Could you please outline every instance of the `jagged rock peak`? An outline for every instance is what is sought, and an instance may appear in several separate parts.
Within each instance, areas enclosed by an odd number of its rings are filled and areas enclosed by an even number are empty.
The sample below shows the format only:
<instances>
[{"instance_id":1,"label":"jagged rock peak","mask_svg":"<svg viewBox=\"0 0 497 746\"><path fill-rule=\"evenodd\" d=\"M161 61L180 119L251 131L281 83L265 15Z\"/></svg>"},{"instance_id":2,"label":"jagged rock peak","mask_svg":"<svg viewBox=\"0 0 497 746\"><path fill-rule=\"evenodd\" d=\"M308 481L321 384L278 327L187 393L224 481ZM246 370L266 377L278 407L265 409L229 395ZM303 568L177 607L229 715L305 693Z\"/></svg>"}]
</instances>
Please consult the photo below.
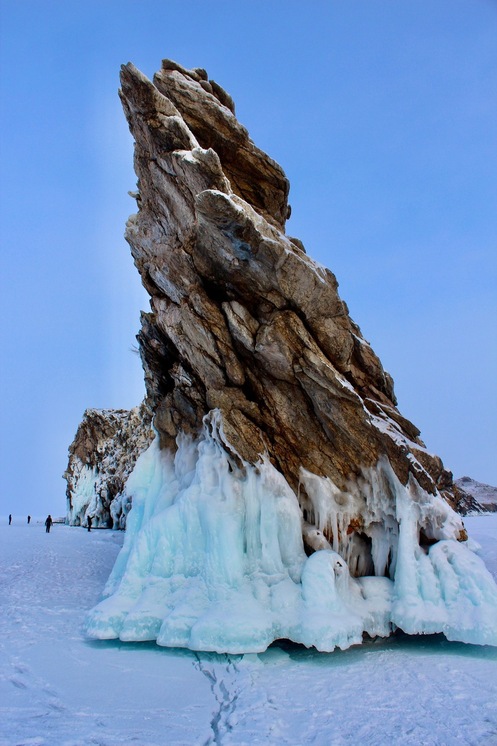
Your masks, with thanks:
<instances>
[{"instance_id":1,"label":"jagged rock peak","mask_svg":"<svg viewBox=\"0 0 497 746\"><path fill-rule=\"evenodd\" d=\"M162 60L162 70L167 71L175 70L199 83L205 91L215 96L221 104L231 111L235 116L235 105L231 96L218 84L213 80L208 78L207 72L202 68L196 68L189 70L169 59Z\"/></svg>"},{"instance_id":2,"label":"jagged rock peak","mask_svg":"<svg viewBox=\"0 0 497 746\"><path fill-rule=\"evenodd\" d=\"M330 477L344 489L348 480L387 455L403 484L411 472L427 491L450 490L451 477L438 458L426 452L417 428L397 411L392 380L340 300L334 275L308 258L300 241L284 235L289 185L281 167L256 147L219 94L206 89L207 75L202 69L188 70L167 59L152 83L130 63L121 68L121 99L135 142L135 167L138 177L138 214L129 219L126 235L142 279L151 296L152 314L144 315L140 343L156 423L164 445L172 446L180 429L198 433L204 416L215 407L222 410L227 437L241 457L253 463L265 450L294 488L300 483L300 467Z\"/></svg>"},{"instance_id":3,"label":"jagged rock peak","mask_svg":"<svg viewBox=\"0 0 497 746\"><path fill-rule=\"evenodd\" d=\"M450 639L497 645L497 588L488 571L464 543L467 538L461 519L446 502L456 503L450 472L424 446L418 429L398 412L391 379L349 315L333 274L310 259L299 241L284 234L289 186L281 167L253 144L225 93L201 69L187 70L167 60L151 82L130 63L121 69L121 99L135 143L138 213L127 222L126 236L151 304L138 336L147 392L144 411L152 416L156 437L138 458L121 494L133 499L125 544L105 589L106 598L88 615L87 634L98 639L155 640L162 645L237 653L263 651L274 639L287 638L328 651L360 642L363 634L386 635L396 626L411 634L442 632ZM109 467L99 464L99 475Z\"/></svg>"},{"instance_id":4,"label":"jagged rock peak","mask_svg":"<svg viewBox=\"0 0 497 746\"><path fill-rule=\"evenodd\" d=\"M168 152L169 147L177 149L199 147L205 150L212 148L219 157L213 159L212 187L227 189L223 175L229 179L230 185L229 190L238 195L263 214L265 219L282 229L289 214L288 198L289 184L280 166L253 144L246 129L234 117L234 105L230 96L215 82L205 80L200 76L206 71L188 70L177 64L165 59L161 70L155 74L153 84L130 63L121 68L122 100L131 127L131 118L138 124L137 115L149 124L148 134L143 132L147 142L141 141L153 153ZM165 122L163 116L173 118Z\"/></svg>"}]
</instances>

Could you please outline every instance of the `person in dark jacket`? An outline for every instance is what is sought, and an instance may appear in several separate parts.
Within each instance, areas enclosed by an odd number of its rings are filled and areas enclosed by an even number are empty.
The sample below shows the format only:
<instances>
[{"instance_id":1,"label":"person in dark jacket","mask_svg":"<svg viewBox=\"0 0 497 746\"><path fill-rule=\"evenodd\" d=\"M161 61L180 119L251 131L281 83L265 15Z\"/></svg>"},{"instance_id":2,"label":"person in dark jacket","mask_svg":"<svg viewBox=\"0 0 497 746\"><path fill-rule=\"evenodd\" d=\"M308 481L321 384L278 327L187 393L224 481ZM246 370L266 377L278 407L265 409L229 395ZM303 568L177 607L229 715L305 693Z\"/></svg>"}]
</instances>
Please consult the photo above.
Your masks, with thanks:
<instances>
[{"instance_id":1,"label":"person in dark jacket","mask_svg":"<svg viewBox=\"0 0 497 746\"><path fill-rule=\"evenodd\" d=\"M31 520L31 516L29 514L27 517L27 524L29 525Z\"/></svg>"},{"instance_id":2,"label":"person in dark jacket","mask_svg":"<svg viewBox=\"0 0 497 746\"><path fill-rule=\"evenodd\" d=\"M89 533L91 530L92 524L92 520L91 516L88 516L87 521L87 525Z\"/></svg>"},{"instance_id":3,"label":"person in dark jacket","mask_svg":"<svg viewBox=\"0 0 497 746\"><path fill-rule=\"evenodd\" d=\"M9 514L9 520L8 518L9 524L10 526L12 522L12 516L13 515Z\"/></svg>"},{"instance_id":4,"label":"person in dark jacket","mask_svg":"<svg viewBox=\"0 0 497 746\"><path fill-rule=\"evenodd\" d=\"M45 522L46 530L47 533L49 533L53 522L51 515L49 514Z\"/></svg>"}]
</instances>

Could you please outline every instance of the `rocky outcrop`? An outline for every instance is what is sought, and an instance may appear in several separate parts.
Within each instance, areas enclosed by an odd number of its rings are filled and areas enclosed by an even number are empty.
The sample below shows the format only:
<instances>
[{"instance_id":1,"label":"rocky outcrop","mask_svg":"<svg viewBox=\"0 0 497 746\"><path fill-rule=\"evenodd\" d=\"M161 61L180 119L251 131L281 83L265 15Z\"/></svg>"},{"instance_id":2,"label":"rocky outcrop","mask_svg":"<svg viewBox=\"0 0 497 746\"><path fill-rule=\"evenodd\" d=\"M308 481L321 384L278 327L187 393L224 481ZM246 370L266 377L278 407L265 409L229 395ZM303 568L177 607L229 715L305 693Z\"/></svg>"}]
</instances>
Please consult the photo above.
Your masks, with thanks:
<instances>
[{"instance_id":1,"label":"rocky outcrop","mask_svg":"<svg viewBox=\"0 0 497 746\"><path fill-rule=\"evenodd\" d=\"M428 494L440 493L455 506L451 473L424 446L418 429L398 412L392 381L339 297L335 275L309 258L300 240L285 235L289 185L281 167L253 144L246 129L236 120L232 98L201 69L189 70L167 59L152 83L130 63L122 68L121 100L135 141L135 167L138 177L138 214L129 219L126 232L136 266L151 297L151 313L142 313L142 327L138 336L147 392L146 406L137 413L88 411L70 451L68 478L69 521L81 522L81 509L73 506L77 480L98 468L102 520L112 522L109 504L123 493L123 480L151 437L135 437L136 418L142 418L147 433L151 413L163 446L175 450L178 432L199 433L205 414L217 408L221 413L227 442L241 459L254 464L264 452L299 495L305 516L312 523L316 518L302 481L302 470L330 479L343 492L385 456L404 485L411 475ZM364 531L362 516L355 515L349 531ZM133 433L129 442L121 433Z\"/></svg>"},{"instance_id":2,"label":"rocky outcrop","mask_svg":"<svg viewBox=\"0 0 497 746\"><path fill-rule=\"evenodd\" d=\"M470 513L478 513L497 512L497 487L479 482L467 476L464 476L454 481L454 492L457 502L456 510L463 515Z\"/></svg>"},{"instance_id":3,"label":"rocky outcrop","mask_svg":"<svg viewBox=\"0 0 497 746\"><path fill-rule=\"evenodd\" d=\"M157 640L158 644L224 652L258 652L281 636L328 651L360 642L363 634L386 635L397 626L410 633L444 632L449 639L497 645L497 587L488 572L463 543L467 537L460 517L449 507L457 502L451 475L423 443L418 429L398 411L391 379L340 298L335 275L309 258L301 242L285 234L285 222L289 214L288 183L280 166L253 144L245 128L236 120L232 99L202 69L188 70L166 59L152 83L130 63L121 69L121 99L135 143L138 213L128 220L126 234L137 269L150 296L151 312L144 314L138 338L145 375L144 436L140 436L134 455L149 442L148 416L151 412L156 435L117 494L133 500L125 544L107 585L106 598L88 615L87 634L98 639ZM79 461L108 474L99 450L84 449ZM480 602L475 606L473 588L478 586Z\"/></svg>"},{"instance_id":4,"label":"rocky outcrop","mask_svg":"<svg viewBox=\"0 0 497 746\"><path fill-rule=\"evenodd\" d=\"M139 339L146 372L147 388L162 446L174 449L179 431L198 433L205 415L214 408L221 410L227 439L240 457L253 464L264 452L297 492L299 485L303 509L312 520L301 478L301 469L329 478L343 491L383 457L387 457L400 481L406 485L410 475L429 493L443 492L450 499L452 480L439 458L427 452L416 427L398 412L391 379L340 299L334 274L309 259L301 242L284 234L289 186L281 168L252 143L245 128L235 118L230 98L200 70L188 71L166 59L152 83L131 64L123 66L121 99L135 142L135 167L138 177L138 214L129 219L126 234L137 267L151 298L152 313L145 315ZM364 529L359 515L354 517L357 530Z\"/></svg>"},{"instance_id":5,"label":"rocky outcrop","mask_svg":"<svg viewBox=\"0 0 497 746\"><path fill-rule=\"evenodd\" d=\"M64 476L67 482L67 522L74 526L85 525L89 515L95 527L125 528L127 514L131 508L132 496L126 494L125 485L138 457L152 441L153 433L150 426L151 416L145 405L129 410L107 410L87 409L69 451L69 464Z\"/></svg>"},{"instance_id":6,"label":"rocky outcrop","mask_svg":"<svg viewBox=\"0 0 497 746\"><path fill-rule=\"evenodd\" d=\"M121 100L135 141L135 167L138 177L138 214L130 218L125 232L137 267L151 298L151 313L142 313L142 327L138 336L147 392L146 407L130 417L144 416L146 432L151 412L163 447L175 450L178 433L199 433L205 415L215 409L221 412L226 440L237 457L254 464L264 452L299 495L306 520L315 523L315 512L302 480L302 470L328 478L344 493L384 457L404 485L412 477L428 494L441 494L455 506L452 476L421 442L419 430L398 412L392 380L342 302L333 273L309 259L300 240L285 235L289 185L281 167L253 144L246 129L236 120L232 98L201 69L189 70L166 59L152 83L130 63L122 68ZM149 437L140 437L124 445L115 428L129 416L122 412L101 414L101 433L92 427L97 415L93 409L81 426L85 443L93 442L80 458L80 432L70 450L68 494L71 505L79 475L98 467L103 515L110 515L109 503L123 492L123 479ZM117 461L128 466L108 472L114 442L120 454ZM362 515L355 515L347 530L360 533L366 530ZM70 521L80 521L80 511L70 507Z\"/></svg>"}]
</instances>

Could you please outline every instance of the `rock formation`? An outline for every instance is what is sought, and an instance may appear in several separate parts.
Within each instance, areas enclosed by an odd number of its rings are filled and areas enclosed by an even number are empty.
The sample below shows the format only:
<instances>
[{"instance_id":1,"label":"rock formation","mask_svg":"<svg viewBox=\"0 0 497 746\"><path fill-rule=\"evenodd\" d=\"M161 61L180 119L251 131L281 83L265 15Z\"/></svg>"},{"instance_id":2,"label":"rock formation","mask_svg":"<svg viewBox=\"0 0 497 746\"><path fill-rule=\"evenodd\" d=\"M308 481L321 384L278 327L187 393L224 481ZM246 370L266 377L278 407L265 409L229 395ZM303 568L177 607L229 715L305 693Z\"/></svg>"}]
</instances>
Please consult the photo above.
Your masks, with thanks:
<instances>
[{"instance_id":1,"label":"rock formation","mask_svg":"<svg viewBox=\"0 0 497 746\"><path fill-rule=\"evenodd\" d=\"M457 511L464 515L471 513L476 513L497 512L497 487L482 483L467 476L464 476L454 481L454 491L457 501Z\"/></svg>"},{"instance_id":2,"label":"rock formation","mask_svg":"<svg viewBox=\"0 0 497 746\"><path fill-rule=\"evenodd\" d=\"M339 298L335 276L309 259L300 242L284 235L289 185L281 168L255 146L236 119L229 101L201 70L185 71L167 59L152 83L130 64L123 68L121 98L135 141L135 165L138 176L138 214L130 218L126 233L136 265L151 297L152 313L146 316L139 337L146 368L147 389L163 447L174 448L178 431L198 433L204 416L214 408L221 409L226 437L240 456L253 464L264 451L296 491L301 468L330 478L341 488L386 455L404 485L411 473L423 488L434 495L437 489L450 495L451 479L438 457L431 455L420 440L418 429L397 412L392 381Z\"/></svg>"},{"instance_id":3,"label":"rock formation","mask_svg":"<svg viewBox=\"0 0 497 746\"><path fill-rule=\"evenodd\" d=\"M131 410L105 410L87 409L69 451L69 464L64 476L67 482L67 522L74 526L85 525L89 514L95 527L125 528L127 514L131 508L131 497L125 493L125 486L139 456L150 444L153 438L151 427L151 414L143 404Z\"/></svg>"},{"instance_id":4,"label":"rock formation","mask_svg":"<svg viewBox=\"0 0 497 746\"><path fill-rule=\"evenodd\" d=\"M123 492L122 475L115 493L134 499L134 524L107 590L111 597L93 612L88 628L91 636L158 640L161 644L230 651L259 650L284 635L325 650L359 641L362 632L387 635L392 623L409 631L445 631L449 637L472 640L469 631L455 632L457 612L447 610L437 577L448 563L462 574L457 544L467 538L462 522L448 505L455 502L451 475L421 441L419 430L398 411L391 379L338 295L335 275L310 259L300 241L285 234L289 186L281 167L253 144L245 128L236 120L232 98L201 69L188 70L166 59L152 83L130 63L122 67L120 96L135 143L138 213L128 220L126 234L136 266L151 300L151 312L143 315L139 341L146 382L146 411L152 413L157 439L140 458ZM435 588L437 613L427 610L422 590L411 588L415 598L406 602L411 581L427 571ZM325 613L344 602L356 621L329 633ZM221 634L214 608L233 609L234 593L245 613ZM189 614L176 618L185 603L178 578L188 578ZM105 469L96 447L92 459L101 474ZM275 572L286 590L276 601ZM339 590L327 597L331 577ZM282 621L281 602L293 624Z\"/></svg>"}]
</instances>

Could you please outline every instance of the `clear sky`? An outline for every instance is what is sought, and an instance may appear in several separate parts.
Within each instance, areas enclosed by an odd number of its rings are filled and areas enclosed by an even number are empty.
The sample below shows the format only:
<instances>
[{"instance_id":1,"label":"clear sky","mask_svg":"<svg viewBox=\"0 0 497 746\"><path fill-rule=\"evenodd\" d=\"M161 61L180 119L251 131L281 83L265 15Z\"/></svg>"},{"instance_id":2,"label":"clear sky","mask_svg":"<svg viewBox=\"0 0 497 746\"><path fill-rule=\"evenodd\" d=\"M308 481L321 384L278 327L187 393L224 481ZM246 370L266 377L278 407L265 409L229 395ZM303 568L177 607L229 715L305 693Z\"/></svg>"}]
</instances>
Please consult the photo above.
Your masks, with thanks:
<instances>
[{"instance_id":1,"label":"clear sky","mask_svg":"<svg viewBox=\"0 0 497 746\"><path fill-rule=\"evenodd\" d=\"M283 166L291 182L292 215L287 232L302 239L310 255L333 270L353 316L395 380L400 410L417 424L429 449L439 454L454 473L497 485L497 3L493 0L215 0L84 0L0 0L1 80L0 84L1 130L0 230L1 248L1 373L0 514L64 515L67 450L86 407L126 408L139 404L144 390L138 357L132 351L139 326L139 310L149 306L123 236L125 220L135 207L127 192L135 188L131 141L117 95L119 66L130 60L150 78L166 56L188 67L200 66L234 96L239 120L248 127L252 139Z\"/></svg>"}]
</instances>

